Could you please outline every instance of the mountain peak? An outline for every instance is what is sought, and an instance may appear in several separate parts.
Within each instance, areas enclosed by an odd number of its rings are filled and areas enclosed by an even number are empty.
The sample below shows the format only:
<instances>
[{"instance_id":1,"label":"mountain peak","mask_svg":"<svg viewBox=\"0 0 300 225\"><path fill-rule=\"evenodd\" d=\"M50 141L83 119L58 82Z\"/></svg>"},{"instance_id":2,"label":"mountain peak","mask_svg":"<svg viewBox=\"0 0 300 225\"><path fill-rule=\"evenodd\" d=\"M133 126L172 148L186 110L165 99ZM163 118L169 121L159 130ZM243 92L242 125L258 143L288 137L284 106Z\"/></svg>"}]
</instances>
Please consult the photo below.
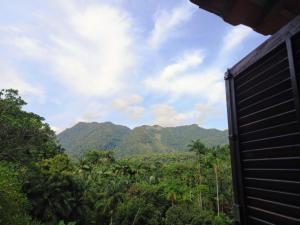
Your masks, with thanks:
<instances>
[{"instance_id":1,"label":"mountain peak","mask_svg":"<svg viewBox=\"0 0 300 225\"><path fill-rule=\"evenodd\" d=\"M144 125L131 129L125 126L115 124L111 122L105 122L101 123L95 122L79 122L74 126L64 131L57 135L58 140L66 150L67 153L75 157L79 157L87 151L91 149L114 150L117 156L125 156L150 153L156 152L156 153L179 152L186 151L186 147L193 139L200 139L205 144L209 146L224 144L228 144L227 137L227 131L222 131L215 129L206 129L202 128L196 124L174 127L164 127L157 125Z\"/></svg>"},{"instance_id":2,"label":"mountain peak","mask_svg":"<svg viewBox=\"0 0 300 225\"><path fill-rule=\"evenodd\" d=\"M79 121L76 125L75 123L75 127L77 125L86 125L91 124L106 125L104 124L111 125L115 125L115 124L109 121L101 122L91 122Z\"/></svg>"}]
</instances>

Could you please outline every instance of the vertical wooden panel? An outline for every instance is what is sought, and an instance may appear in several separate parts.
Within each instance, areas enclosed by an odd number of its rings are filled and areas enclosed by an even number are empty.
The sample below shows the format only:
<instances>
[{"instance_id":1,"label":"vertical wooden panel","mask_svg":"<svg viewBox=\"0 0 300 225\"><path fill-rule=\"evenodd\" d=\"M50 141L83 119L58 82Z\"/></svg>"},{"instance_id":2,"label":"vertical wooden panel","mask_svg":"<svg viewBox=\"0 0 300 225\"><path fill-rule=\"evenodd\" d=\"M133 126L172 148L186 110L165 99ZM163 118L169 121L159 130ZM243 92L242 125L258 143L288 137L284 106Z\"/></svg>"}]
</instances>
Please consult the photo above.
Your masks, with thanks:
<instances>
[{"instance_id":1,"label":"vertical wooden panel","mask_svg":"<svg viewBox=\"0 0 300 225\"><path fill-rule=\"evenodd\" d=\"M228 126L228 130L230 147L231 159L232 171L232 175L234 195L234 203L235 201L234 210L234 216L235 224L240 224L240 223L244 224L245 212L245 206L243 186L242 179L242 173L238 142L236 137L238 137L237 132L237 125L236 114L234 82L233 77L229 70L225 73L226 98L227 102Z\"/></svg>"},{"instance_id":2,"label":"vertical wooden panel","mask_svg":"<svg viewBox=\"0 0 300 225\"><path fill-rule=\"evenodd\" d=\"M249 225L272 224L289 225L300 224L300 105L299 96L300 70L300 26L296 29L287 24L287 27L257 49L250 56L260 56L255 59L247 57L238 64L230 71L225 76L229 129L233 174L235 198L235 203L239 205L241 218L236 218L236 224ZM300 17L297 17L298 23L292 20L292 24L300 24ZM248 66L246 62L251 62Z\"/></svg>"}]
</instances>

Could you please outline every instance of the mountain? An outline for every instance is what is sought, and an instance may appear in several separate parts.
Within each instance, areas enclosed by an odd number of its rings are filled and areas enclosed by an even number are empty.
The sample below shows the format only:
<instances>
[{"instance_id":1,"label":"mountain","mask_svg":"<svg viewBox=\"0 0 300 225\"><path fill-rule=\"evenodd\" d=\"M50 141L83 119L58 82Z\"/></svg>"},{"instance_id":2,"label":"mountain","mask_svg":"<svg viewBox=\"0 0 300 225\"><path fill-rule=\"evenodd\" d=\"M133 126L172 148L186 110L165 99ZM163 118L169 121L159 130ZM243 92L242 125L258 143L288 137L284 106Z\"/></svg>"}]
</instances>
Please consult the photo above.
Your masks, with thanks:
<instances>
[{"instance_id":1,"label":"mountain","mask_svg":"<svg viewBox=\"0 0 300 225\"><path fill-rule=\"evenodd\" d=\"M108 150L114 150L117 157L123 157L135 155L142 155L154 153L159 153L182 152L187 150L187 146L193 139L200 139L205 144L209 146L227 144L228 142L227 138L228 132L215 129L208 129L202 128L195 124L175 127L162 127L157 125L151 126L145 125L137 127L131 130L130 128L123 126L114 124L110 122L100 123L95 122L89 123L80 122L73 127L68 129L57 135L58 140L66 150L67 153L76 158L81 156L86 151L93 148Z\"/></svg>"},{"instance_id":2,"label":"mountain","mask_svg":"<svg viewBox=\"0 0 300 225\"><path fill-rule=\"evenodd\" d=\"M115 154L120 157L135 155L147 154L152 153L162 153L175 152L175 149L169 146L162 144L161 133L164 128L157 126L152 126L142 125L144 126L137 127L132 130L126 138L124 138L120 145L115 150Z\"/></svg>"},{"instance_id":3,"label":"mountain","mask_svg":"<svg viewBox=\"0 0 300 225\"><path fill-rule=\"evenodd\" d=\"M95 122L89 123L80 122L71 128L65 130L57 135L57 139L64 149L65 148L67 153L76 158L81 156L84 152L90 149L99 149L108 150L116 148L131 131L128 127L123 126L114 124L110 122L100 123Z\"/></svg>"}]
</instances>

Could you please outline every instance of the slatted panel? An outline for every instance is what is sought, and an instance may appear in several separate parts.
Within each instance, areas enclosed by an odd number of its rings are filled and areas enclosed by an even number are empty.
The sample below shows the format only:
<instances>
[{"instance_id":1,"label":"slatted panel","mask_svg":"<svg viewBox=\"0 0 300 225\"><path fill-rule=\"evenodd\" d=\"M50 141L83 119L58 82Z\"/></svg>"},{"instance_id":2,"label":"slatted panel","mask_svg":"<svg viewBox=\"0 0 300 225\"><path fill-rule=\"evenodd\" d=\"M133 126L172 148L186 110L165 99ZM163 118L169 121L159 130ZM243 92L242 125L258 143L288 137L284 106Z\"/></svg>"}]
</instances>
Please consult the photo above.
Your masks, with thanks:
<instances>
[{"instance_id":1,"label":"slatted panel","mask_svg":"<svg viewBox=\"0 0 300 225\"><path fill-rule=\"evenodd\" d=\"M295 35L292 41L293 45L294 53L294 61L296 73L296 77L298 77L298 87L300 84L300 33L296 34L298 35Z\"/></svg>"},{"instance_id":2,"label":"slatted panel","mask_svg":"<svg viewBox=\"0 0 300 225\"><path fill-rule=\"evenodd\" d=\"M287 45L284 41L268 53L245 70L234 76L234 101L236 113L236 119L239 145L238 149L241 163L241 169L245 206L246 224L251 225L268 225L272 224L281 225L300 225L300 128L295 93L290 67L290 60L288 53ZM291 38L292 42L296 75L300 78L300 33Z\"/></svg>"}]
</instances>

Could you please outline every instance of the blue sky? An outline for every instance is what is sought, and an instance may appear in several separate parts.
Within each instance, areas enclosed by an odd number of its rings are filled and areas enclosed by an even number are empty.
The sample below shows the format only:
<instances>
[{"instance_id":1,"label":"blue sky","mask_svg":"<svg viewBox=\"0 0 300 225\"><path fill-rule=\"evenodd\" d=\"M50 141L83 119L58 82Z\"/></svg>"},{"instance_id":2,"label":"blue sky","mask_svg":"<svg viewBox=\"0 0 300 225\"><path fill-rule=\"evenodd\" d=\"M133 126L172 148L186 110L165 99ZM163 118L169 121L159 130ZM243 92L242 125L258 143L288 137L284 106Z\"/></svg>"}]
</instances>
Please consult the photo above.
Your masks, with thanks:
<instances>
[{"instance_id":1,"label":"blue sky","mask_svg":"<svg viewBox=\"0 0 300 225\"><path fill-rule=\"evenodd\" d=\"M223 77L226 70L250 52L267 38L244 26L231 26L218 17L198 8L187 0L178 1L172 0L155 1L151 0L52 0L45 1L30 0L12 0L1 2L0 17L0 88L17 88L28 103L26 110L34 112L46 118L47 122L58 132L80 121L108 121L133 127L143 124L169 126L175 126L196 123L203 127L223 129L227 129L225 94Z\"/></svg>"}]
</instances>

